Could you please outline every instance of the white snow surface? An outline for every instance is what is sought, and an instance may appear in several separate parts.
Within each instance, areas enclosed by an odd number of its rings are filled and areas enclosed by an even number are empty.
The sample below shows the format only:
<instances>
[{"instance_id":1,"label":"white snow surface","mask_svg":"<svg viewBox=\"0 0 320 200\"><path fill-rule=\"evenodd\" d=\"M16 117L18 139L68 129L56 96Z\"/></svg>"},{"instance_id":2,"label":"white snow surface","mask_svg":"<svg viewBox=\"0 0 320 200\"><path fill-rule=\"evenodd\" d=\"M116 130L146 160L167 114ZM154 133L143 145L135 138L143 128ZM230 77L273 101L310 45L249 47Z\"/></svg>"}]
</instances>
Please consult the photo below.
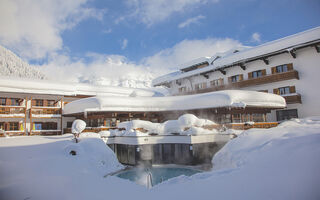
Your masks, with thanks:
<instances>
[{"instance_id":1,"label":"white snow surface","mask_svg":"<svg viewBox=\"0 0 320 200\"><path fill-rule=\"evenodd\" d=\"M84 120L77 119L75 120L74 120L72 124L72 128L71 129L73 134L78 134L82 132L86 127L86 122L82 121Z\"/></svg>"},{"instance_id":2,"label":"white snow surface","mask_svg":"<svg viewBox=\"0 0 320 200\"><path fill-rule=\"evenodd\" d=\"M154 86L169 82L175 80L200 74L205 72L223 67L227 65L230 65L237 62L244 61L248 60L248 59L278 51L283 50L290 50L294 47L305 43L320 39L320 26L312 29L283 38L263 44L256 47L246 49L237 53L230 53L223 56L219 55L213 55L210 59L206 58L200 58L189 62L192 66L197 62L201 62L206 61L210 63L215 60L213 63L206 67L194 70L187 72L178 71L165 75L158 77L152 81L152 85ZM221 56L221 58L216 59L217 56ZM184 69L187 65L182 65Z\"/></svg>"},{"instance_id":3,"label":"white snow surface","mask_svg":"<svg viewBox=\"0 0 320 200\"><path fill-rule=\"evenodd\" d=\"M213 170L188 177L182 176L175 178L157 185L150 190L133 182L112 176L102 178L105 174L122 168L109 148L98 138L84 137L78 144L71 142L71 135L47 137L37 136L0 138L0 193L1 199L27 199L40 200L73 199L82 200L93 199L97 200L114 199L132 199L132 198L161 200L166 199L222 199L227 200L231 199L244 200L252 199L267 200L281 200L285 199L296 200L306 199L311 200L318 200L320 196L320 176L318 172L320 167L320 116L306 119L297 119L285 122L277 127L269 129L251 129L244 132L224 146L213 158ZM77 151L80 155L72 156L68 153L71 149Z\"/></svg>"},{"instance_id":4,"label":"white snow surface","mask_svg":"<svg viewBox=\"0 0 320 200\"><path fill-rule=\"evenodd\" d=\"M209 120L205 119L198 119L195 115L189 114L185 114L181 116L176 120L169 120L163 123L154 123L149 121L139 120L135 120L124 122L118 123L118 128L122 128L126 130L119 133L116 133L116 135L123 136L147 136L148 134L169 135L174 134L187 135L191 135L208 134L217 133L217 130L212 130L204 129L203 126L210 125L214 125L215 123ZM147 132L140 132L138 129L141 128Z\"/></svg>"},{"instance_id":5,"label":"white snow surface","mask_svg":"<svg viewBox=\"0 0 320 200\"><path fill-rule=\"evenodd\" d=\"M46 75L39 70L34 67L31 67L28 63L24 61L16 55L11 51L5 48L0 45L0 76L20 77L20 78L41 79L47 79Z\"/></svg>"},{"instance_id":6,"label":"white snow surface","mask_svg":"<svg viewBox=\"0 0 320 200\"><path fill-rule=\"evenodd\" d=\"M117 96L161 96L162 94L151 89L128 88L122 87L109 86L93 85L81 83L61 82L56 81L40 80L36 80L24 79L8 77L0 77L0 91L3 92L29 93L36 94L44 94L63 95L67 95L71 96L80 95L96 96L97 95L112 96L116 95Z\"/></svg>"},{"instance_id":7,"label":"white snow surface","mask_svg":"<svg viewBox=\"0 0 320 200\"><path fill-rule=\"evenodd\" d=\"M91 111L164 111L187 110L208 108L229 107L247 107L245 106L254 107L279 108L284 108L286 105L285 99L278 95L268 93L240 90L227 90L221 91L199 94L180 96L150 97L122 97L112 96L106 97L100 96L87 98L74 101L66 105L63 112L65 114L81 113Z\"/></svg>"}]
</instances>

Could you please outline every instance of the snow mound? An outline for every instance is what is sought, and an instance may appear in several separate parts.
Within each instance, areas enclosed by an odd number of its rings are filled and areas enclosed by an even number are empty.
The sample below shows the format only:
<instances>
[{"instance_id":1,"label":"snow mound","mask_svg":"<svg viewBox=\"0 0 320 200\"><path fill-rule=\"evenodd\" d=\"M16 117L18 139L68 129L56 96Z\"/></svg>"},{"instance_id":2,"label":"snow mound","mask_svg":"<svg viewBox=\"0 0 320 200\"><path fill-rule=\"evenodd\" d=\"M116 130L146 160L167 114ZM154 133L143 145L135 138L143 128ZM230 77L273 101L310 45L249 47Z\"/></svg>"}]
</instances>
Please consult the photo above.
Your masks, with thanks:
<instances>
[{"instance_id":1,"label":"snow mound","mask_svg":"<svg viewBox=\"0 0 320 200\"><path fill-rule=\"evenodd\" d=\"M74 120L72 124L72 133L74 133L78 134L82 132L85 128L86 127L86 123L82 120L76 119L78 120Z\"/></svg>"},{"instance_id":2,"label":"snow mound","mask_svg":"<svg viewBox=\"0 0 320 200\"><path fill-rule=\"evenodd\" d=\"M209 126L217 125L215 123L209 120L197 118L195 115L189 114L184 114L177 119L179 120L169 120L162 123L154 123L149 121L139 120L135 120L124 122L119 123L118 127L120 130L117 136L147 136L148 134L169 135L173 134L190 135L206 134L218 132L212 128L208 129Z\"/></svg>"},{"instance_id":3,"label":"snow mound","mask_svg":"<svg viewBox=\"0 0 320 200\"><path fill-rule=\"evenodd\" d=\"M33 79L47 79L46 75L39 70L34 67L32 67L27 63L25 62L11 51L5 48L0 45L0 76L4 76L15 77Z\"/></svg>"}]
</instances>

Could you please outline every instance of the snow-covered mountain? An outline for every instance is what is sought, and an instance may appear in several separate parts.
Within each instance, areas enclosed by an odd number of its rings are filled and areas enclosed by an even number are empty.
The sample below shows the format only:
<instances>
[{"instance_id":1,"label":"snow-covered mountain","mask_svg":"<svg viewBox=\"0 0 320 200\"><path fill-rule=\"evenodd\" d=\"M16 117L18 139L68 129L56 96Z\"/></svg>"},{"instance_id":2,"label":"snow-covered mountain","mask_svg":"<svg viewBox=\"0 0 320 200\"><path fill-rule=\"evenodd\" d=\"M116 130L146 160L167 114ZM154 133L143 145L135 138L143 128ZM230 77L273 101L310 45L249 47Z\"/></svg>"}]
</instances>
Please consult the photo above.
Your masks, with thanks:
<instances>
[{"instance_id":1,"label":"snow-covered mountain","mask_svg":"<svg viewBox=\"0 0 320 200\"><path fill-rule=\"evenodd\" d=\"M34 67L29 66L29 64L24 61L11 51L5 48L0 45L0 76L20 77L20 78L41 79L47 79L45 74L41 72L41 71Z\"/></svg>"}]
</instances>

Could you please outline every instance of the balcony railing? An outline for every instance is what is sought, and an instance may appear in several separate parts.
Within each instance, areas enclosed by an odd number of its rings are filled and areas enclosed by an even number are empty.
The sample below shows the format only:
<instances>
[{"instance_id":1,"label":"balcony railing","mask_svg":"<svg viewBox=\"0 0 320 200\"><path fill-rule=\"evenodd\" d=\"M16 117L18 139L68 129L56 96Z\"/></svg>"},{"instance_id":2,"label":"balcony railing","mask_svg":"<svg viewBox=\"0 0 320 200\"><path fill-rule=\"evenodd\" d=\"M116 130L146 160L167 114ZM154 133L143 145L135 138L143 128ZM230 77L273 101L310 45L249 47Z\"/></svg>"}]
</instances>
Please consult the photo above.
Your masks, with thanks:
<instances>
[{"instance_id":1,"label":"balcony railing","mask_svg":"<svg viewBox=\"0 0 320 200\"><path fill-rule=\"evenodd\" d=\"M299 79L299 75L298 71L294 70L291 70L291 71L280 73L273 74L262 76L261 77L248 79L236 82L218 86L210 87L193 91L181 93L179 94L188 94L203 93L221 90L239 88L247 87L252 86L259 85L276 82L287 80L295 79Z\"/></svg>"},{"instance_id":2,"label":"balcony railing","mask_svg":"<svg viewBox=\"0 0 320 200\"><path fill-rule=\"evenodd\" d=\"M35 107L37 108L32 107L31 111L32 117L37 118L46 118L61 117L61 108L52 108L44 107L46 108Z\"/></svg>"},{"instance_id":3,"label":"balcony railing","mask_svg":"<svg viewBox=\"0 0 320 200\"><path fill-rule=\"evenodd\" d=\"M61 135L61 130L32 130L30 133L30 135Z\"/></svg>"},{"instance_id":4,"label":"balcony railing","mask_svg":"<svg viewBox=\"0 0 320 200\"><path fill-rule=\"evenodd\" d=\"M4 117L6 116L17 117L25 117L25 107L11 106L0 106L0 115Z\"/></svg>"},{"instance_id":5,"label":"balcony railing","mask_svg":"<svg viewBox=\"0 0 320 200\"><path fill-rule=\"evenodd\" d=\"M4 137L5 135L10 136L21 136L25 135L25 131L19 131L21 130L17 131L5 131L5 133L1 131L0 133L0 137Z\"/></svg>"},{"instance_id":6,"label":"balcony railing","mask_svg":"<svg viewBox=\"0 0 320 200\"><path fill-rule=\"evenodd\" d=\"M302 103L301 96L300 94L293 94L295 95L283 96L285 99L287 104Z\"/></svg>"}]
</instances>

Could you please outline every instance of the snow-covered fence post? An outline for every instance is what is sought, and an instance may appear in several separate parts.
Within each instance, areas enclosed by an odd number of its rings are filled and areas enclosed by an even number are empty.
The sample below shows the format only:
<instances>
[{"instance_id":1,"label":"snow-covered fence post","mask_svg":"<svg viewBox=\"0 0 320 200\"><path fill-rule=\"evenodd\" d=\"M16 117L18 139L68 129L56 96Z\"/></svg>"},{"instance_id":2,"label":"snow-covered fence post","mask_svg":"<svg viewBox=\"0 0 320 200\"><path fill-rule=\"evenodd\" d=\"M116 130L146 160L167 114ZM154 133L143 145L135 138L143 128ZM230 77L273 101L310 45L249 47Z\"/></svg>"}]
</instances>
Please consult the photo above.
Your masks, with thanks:
<instances>
[{"instance_id":1,"label":"snow-covered fence post","mask_svg":"<svg viewBox=\"0 0 320 200\"><path fill-rule=\"evenodd\" d=\"M72 133L74 136L75 142L78 143L78 138L81 133L85 128L86 127L86 123L82 120L78 119L74 121L73 120L72 129Z\"/></svg>"}]
</instances>

